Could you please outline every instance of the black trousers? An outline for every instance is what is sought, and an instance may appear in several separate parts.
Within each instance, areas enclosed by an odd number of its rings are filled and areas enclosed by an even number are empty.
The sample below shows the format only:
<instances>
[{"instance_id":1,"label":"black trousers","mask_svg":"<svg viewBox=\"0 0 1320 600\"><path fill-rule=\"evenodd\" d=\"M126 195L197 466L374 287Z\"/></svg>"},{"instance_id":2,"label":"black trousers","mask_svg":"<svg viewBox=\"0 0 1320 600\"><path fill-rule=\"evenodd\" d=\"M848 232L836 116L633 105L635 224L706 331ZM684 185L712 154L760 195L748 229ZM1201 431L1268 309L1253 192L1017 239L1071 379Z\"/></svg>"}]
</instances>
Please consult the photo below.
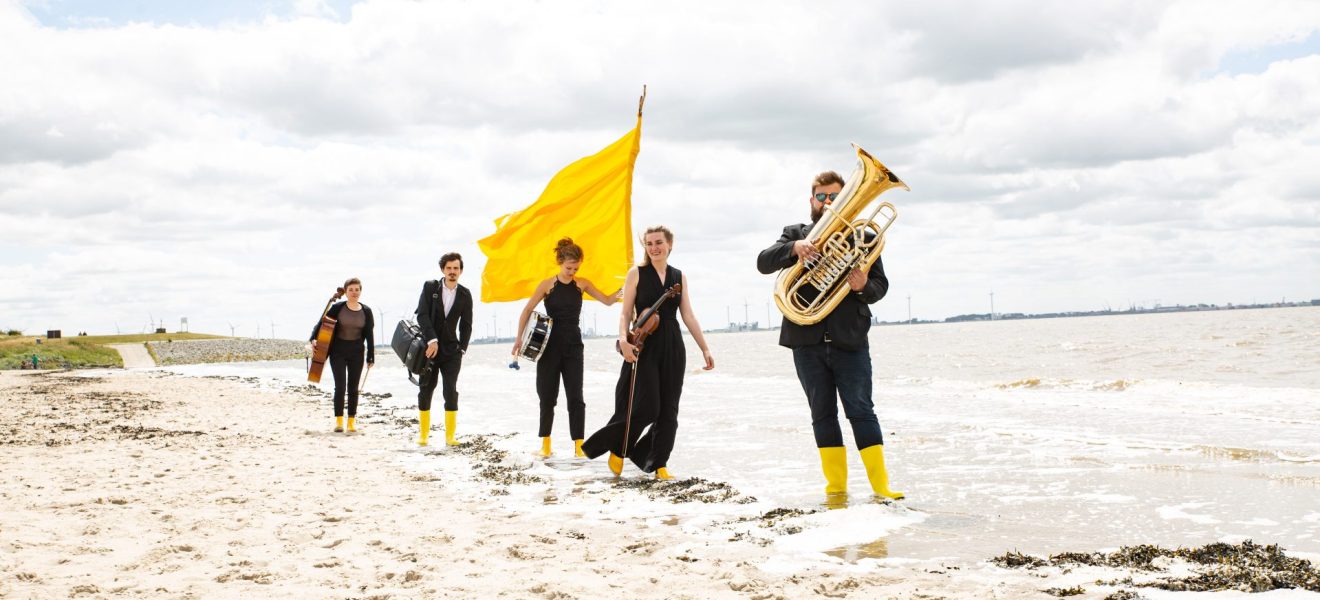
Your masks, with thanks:
<instances>
[{"instance_id":1,"label":"black trousers","mask_svg":"<svg viewBox=\"0 0 1320 600\"><path fill-rule=\"evenodd\" d=\"M685 350L676 323L665 344L653 339L664 332L657 333L643 350L637 365L637 375L630 423L628 427L627 455L643 472L651 472L666 466L674 446L678 424L677 420L685 370ZM616 388L615 411L608 423L583 443L583 451L591 459L608 452L619 453L623 450L627 404L632 377L633 364L623 362Z\"/></svg>"},{"instance_id":2,"label":"black trousers","mask_svg":"<svg viewBox=\"0 0 1320 600\"><path fill-rule=\"evenodd\" d=\"M336 338L328 354L328 360L335 383L333 399L334 415L341 418L344 414L346 396L347 398L348 416L355 417L359 398L359 386L364 365L365 347L363 340L349 341Z\"/></svg>"},{"instance_id":3,"label":"black trousers","mask_svg":"<svg viewBox=\"0 0 1320 600\"><path fill-rule=\"evenodd\" d=\"M437 356L431 363L432 369L422 378L418 396L418 409L424 411L429 411L431 407L432 396L438 383L442 383L442 396L444 400L444 411L456 411L458 407L458 393L456 389L456 381L461 368L462 356L461 352L446 356Z\"/></svg>"},{"instance_id":4,"label":"black trousers","mask_svg":"<svg viewBox=\"0 0 1320 600\"><path fill-rule=\"evenodd\" d=\"M560 382L562 378L567 404L571 439L579 440L584 438L585 404L583 394L584 348L579 338L566 340L552 339L537 363L537 374L536 387L540 403L540 416L538 437L547 437L551 435Z\"/></svg>"}]
</instances>

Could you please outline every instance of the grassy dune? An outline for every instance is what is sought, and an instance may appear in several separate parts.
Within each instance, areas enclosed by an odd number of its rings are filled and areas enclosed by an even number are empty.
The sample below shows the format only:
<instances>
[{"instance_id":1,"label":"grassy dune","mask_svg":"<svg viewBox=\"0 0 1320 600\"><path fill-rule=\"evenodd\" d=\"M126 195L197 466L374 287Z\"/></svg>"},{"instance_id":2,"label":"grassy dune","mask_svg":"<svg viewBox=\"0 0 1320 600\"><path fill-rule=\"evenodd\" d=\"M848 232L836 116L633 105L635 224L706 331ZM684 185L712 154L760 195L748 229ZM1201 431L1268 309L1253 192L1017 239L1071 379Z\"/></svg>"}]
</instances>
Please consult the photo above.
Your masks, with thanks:
<instances>
[{"instance_id":1,"label":"grassy dune","mask_svg":"<svg viewBox=\"0 0 1320 600\"><path fill-rule=\"evenodd\" d=\"M122 358L107 344L142 343L150 341L216 339L224 336L195 333L168 333L164 334L146 334L67 337L53 340L31 336L0 336L0 369L18 369L23 362L30 365L33 354L37 355L40 368L73 368L122 367ZM38 338L42 343L35 343Z\"/></svg>"}]
</instances>

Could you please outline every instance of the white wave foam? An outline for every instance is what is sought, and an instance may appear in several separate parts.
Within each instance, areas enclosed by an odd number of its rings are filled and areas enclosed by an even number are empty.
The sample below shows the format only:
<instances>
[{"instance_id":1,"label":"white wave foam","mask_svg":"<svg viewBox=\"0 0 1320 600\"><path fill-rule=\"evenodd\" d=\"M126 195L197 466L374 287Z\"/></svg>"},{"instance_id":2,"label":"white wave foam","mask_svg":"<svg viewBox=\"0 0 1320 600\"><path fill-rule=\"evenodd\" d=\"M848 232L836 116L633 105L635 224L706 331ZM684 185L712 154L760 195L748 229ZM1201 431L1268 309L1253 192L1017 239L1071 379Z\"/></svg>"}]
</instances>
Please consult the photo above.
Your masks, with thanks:
<instances>
[{"instance_id":1,"label":"white wave foam","mask_svg":"<svg viewBox=\"0 0 1320 600\"><path fill-rule=\"evenodd\" d=\"M1208 515L1200 515L1187 512L1183 509L1192 509L1206 506L1206 503L1186 503L1174 506L1162 506L1157 508L1158 515L1167 520L1189 520L1195 523L1207 525L1216 524L1220 523L1220 521Z\"/></svg>"}]
</instances>

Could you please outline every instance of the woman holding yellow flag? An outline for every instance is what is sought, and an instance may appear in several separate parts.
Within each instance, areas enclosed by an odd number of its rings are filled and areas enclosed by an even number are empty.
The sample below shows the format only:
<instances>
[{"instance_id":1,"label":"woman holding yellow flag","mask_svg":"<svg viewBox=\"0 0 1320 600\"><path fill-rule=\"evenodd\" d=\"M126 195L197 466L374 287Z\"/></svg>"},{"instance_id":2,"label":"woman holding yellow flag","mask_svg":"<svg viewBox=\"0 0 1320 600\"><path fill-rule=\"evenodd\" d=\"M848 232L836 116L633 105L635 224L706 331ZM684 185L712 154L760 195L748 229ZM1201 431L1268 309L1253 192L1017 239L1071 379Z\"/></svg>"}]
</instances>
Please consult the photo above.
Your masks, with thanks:
<instances>
[{"instance_id":1,"label":"woman holding yellow flag","mask_svg":"<svg viewBox=\"0 0 1320 600\"><path fill-rule=\"evenodd\" d=\"M705 370L714 369L714 360L692 308L690 288L685 274L668 264L674 234L665 226L655 226L647 229L642 239L645 252L642 265L628 270L623 292L624 310L620 316L618 345L624 361L616 390L616 409L609 422L581 446L587 456L593 458L609 452L609 468L617 475L621 474L625 455L646 473L654 472L657 479L672 479L666 465L676 438L678 406L682 390L686 361L686 352L677 317L680 313L685 325L702 352ZM634 317L653 306L677 284L681 284L678 297L660 303L658 325L646 340L644 350L639 352L627 339Z\"/></svg>"},{"instance_id":2,"label":"woman holding yellow flag","mask_svg":"<svg viewBox=\"0 0 1320 600\"><path fill-rule=\"evenodd\" d=\"M565 388L571 438L574 442L575 456L583 457L582 445L584 437L585 405L583 398L583 345L579 324L584 292L608 307L618 300L618 293L607 296L587 279L576 276L584 258L584 251L568 237L559 240L554 251L560 269L559 274L541 281L527 302L519 318L519 329L514 338L512 353L517 358L521 349L521 340L529 318L536 305L543 300L547 316L554 320L546 346L537 363L536 389L540 402L540 415L538 435L542 441L541 455L547 457L552 454L550 437L561 377Z\"/></svg>"}]
</instances>

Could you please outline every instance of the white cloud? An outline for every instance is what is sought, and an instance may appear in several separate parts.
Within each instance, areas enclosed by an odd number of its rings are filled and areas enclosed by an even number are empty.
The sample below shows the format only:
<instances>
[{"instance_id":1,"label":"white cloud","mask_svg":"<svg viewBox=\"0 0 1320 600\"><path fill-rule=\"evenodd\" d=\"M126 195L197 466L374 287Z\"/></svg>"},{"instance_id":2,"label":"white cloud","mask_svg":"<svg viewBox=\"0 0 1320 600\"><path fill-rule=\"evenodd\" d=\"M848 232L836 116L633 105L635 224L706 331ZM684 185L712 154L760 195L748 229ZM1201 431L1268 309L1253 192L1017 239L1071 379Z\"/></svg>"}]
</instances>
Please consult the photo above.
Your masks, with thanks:
<instances>
[{"instance_id":1,"label":"white cloud","mask_svg":"<svg viewBox=\"0 0 1320 600\"><path fill-rule=\"evenodd\" d=\"M914 188L885 195L900 211L885 256L894 296L875 307L882 319L906 319L905 295L913 294L914 316L929 318L986 310L982 297L995 290L998 311L1023 312L1086 309L1155 297L1169 303L1319 296L1320 158L1320 55L1283 57L1256 72L1221 72L1225 57L1306 39L1320 28L1320 9L1310 3L1107 2L1084 5L925 3L792 3L772 8L690 2L653 6L598 2L580 5L370 1L351 6L298 0L281 16L180 27L180 19L67 29L45 26L13 0L0 2L0 219L0 299L8 326L98 331L163 315L189 316L194 330L225 331L230 323L280 323L281 333L309 328L324 296L349 274L364 278L367 302L396 317L412 309L417 287L446 249L463 251L474 288L484 262L474 242L492 231L493 218L532 202L555 171L611 142L631 127L639 87L650 85L634 195L634 227L666 222L678 232L674 263L689 272L703 325L722 326L727 308L748 302L754 319L767 299L772 279L753 272L754 257L787 224L805 219L807 182L820 169L851 170L848 141L860 142ZM508 321L517 306L480 306L478 319ZM93 23L106 15L84 14L61 22Z\"/></svg>"}]
</instances>

